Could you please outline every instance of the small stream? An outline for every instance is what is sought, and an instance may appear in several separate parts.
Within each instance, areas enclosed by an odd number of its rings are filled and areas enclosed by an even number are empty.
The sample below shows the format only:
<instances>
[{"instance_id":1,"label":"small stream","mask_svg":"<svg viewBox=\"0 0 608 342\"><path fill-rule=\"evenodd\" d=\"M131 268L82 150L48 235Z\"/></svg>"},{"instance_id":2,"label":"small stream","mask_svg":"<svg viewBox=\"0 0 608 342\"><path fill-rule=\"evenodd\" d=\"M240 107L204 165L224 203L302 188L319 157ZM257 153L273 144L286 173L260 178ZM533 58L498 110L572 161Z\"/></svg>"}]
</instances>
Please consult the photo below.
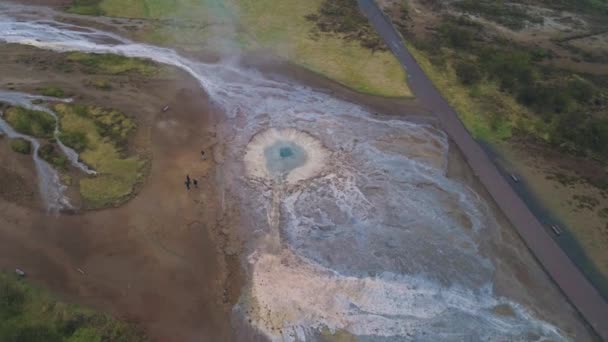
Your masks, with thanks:
<instances>
[{"instance_id":1,"label":"small stream","mask_svg":"<svg viewBox=\"0 0 608 342\"><path fill-rule=\"evenodd\" d=\"M32 144L33 150L33 158L39 180L39 188L41 197L48 211L57 211L72 208L68 198L65 195L66 186L61 183L59 175L56 170L39 156L40 143L36 138L17 132L0 116L0 131L4 132L10 139L19 138L27 140ZM48 102L60 102L69 103L72 99L63 99L51 97L34 95L18 92L0 91L0 101L13 106L17 106L32 110L41 111L47 113L55 118L55 125L54 136L57 143L61 150L68 159L72 165L87 174L95 174L97 173L83 163L79 161L78 153L69 147L64 145L59 139L60 132L59 125L59 120L57 114L46 107L34 103L36 100Z\"/></svg>"}]
</instances>

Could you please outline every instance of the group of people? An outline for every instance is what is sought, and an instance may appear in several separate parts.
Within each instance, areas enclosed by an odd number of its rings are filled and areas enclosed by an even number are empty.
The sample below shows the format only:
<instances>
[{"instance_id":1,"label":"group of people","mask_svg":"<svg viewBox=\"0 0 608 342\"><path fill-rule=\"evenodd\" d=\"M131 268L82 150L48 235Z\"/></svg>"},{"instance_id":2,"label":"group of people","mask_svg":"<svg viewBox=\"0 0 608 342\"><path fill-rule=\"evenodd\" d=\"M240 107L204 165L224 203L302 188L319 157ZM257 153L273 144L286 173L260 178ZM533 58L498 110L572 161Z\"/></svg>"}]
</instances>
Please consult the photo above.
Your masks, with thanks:
<instances>
[{"instance_id":1,"label":"group of people","mask_svg":"<svg viewBox=\"0 0 608 342\"><path fill-rule=\"evenodd\" d=\"M195 179L191 179L188 173L186 176L186 180L184 183L186 186L187 190L190 190L191 186L191 184L196 188L198 188L198 181ZM204 150L201 150L201 155L203 160L207 160L206 159Z\"/></svg>"},{"instance_id":2,"label":"group of people","mask_svg":"<svg viewBox=\"0 0 608 342\"><path fill-rule=\"evenodd\" d=\"M195 188L198 188L198 182L196 179L190 178L190 175L186 175L186 181L183 183L186 184L186 189L190 190L190 184L194 185ZM208 159L205 157L205 150L201 150L201 156L203 160L204 160Z\"/></svg>"},{"instance_id":3,"label":"group of people","mask_svg":"<svg viewBox=\"0 0 608 342\"><path fill-rule=\"evenodd\" d=\"M198 188L198 181L196 179L192 179L188 176L190 175L186 175L186 179L185 183L187 190L190 190L191 184L193 184L195 188Z\"/></svg>"}]
</instances>

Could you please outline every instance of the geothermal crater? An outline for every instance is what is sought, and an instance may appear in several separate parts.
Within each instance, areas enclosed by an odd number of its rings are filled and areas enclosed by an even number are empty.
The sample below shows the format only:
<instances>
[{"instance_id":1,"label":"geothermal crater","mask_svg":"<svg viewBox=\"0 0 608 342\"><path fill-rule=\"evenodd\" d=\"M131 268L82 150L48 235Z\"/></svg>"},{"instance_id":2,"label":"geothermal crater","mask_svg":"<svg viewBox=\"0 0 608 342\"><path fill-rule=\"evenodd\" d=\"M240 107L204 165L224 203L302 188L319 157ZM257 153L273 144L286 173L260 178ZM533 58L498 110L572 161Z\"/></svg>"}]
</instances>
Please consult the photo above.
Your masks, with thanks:
<instances>
[{"instance_id":1,"label":"geothermal crater","mask_svg":"<svg viewBox=\"0 0 608 342\"><path fill-rule=\"evenodd\" d=\"M315 177L323 171L329 152L318 140L307 133L293 129L276 129L272 128L255 135L247 147L244 159L247 173L250 177L267 181L284 180L288 183L294 183Z\"/></svg>"}]
</instances>

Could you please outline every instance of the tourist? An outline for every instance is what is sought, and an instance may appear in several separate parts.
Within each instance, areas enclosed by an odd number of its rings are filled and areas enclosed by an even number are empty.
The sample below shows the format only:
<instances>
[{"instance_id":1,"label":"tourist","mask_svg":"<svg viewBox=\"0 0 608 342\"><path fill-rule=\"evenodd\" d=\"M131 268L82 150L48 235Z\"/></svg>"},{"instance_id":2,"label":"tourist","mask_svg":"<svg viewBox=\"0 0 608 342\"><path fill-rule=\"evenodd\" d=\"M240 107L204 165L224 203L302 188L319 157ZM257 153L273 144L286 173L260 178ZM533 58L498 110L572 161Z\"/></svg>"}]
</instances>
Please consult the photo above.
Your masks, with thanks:
<instances>
[{"instance_id":1,"label":"tourist","mask_svg":"<svg viewBox=\"0 0 608 342\"><path fill-rule=\"evenodd\" d=\"M197 187L198 189L198 181L195 179L193 179L193 183L196 189Z\"/></svg>"}]
</instances>

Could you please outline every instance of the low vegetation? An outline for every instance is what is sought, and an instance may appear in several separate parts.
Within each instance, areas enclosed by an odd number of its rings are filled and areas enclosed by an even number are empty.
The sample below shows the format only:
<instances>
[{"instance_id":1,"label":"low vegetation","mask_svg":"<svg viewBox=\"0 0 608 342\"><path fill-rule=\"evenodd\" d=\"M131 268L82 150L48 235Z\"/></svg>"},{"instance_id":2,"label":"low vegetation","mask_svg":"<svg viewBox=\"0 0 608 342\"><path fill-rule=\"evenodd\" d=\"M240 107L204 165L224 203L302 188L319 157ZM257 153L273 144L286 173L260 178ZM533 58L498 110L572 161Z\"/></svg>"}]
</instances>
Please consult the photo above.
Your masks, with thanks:
<instances>
[{"instance_id":1,"label":"low vegetation","mask_svg":"<svg viewBox=\"0 0 608 342\"><path fill-rule=\"evenodd\" d=\"M47 87L40 89L40 93L45 96L61 98L67 97L67 96L66 92L62 89L56 86L47 86Z\"/></svg>"},{"instance_id":2,"label":"low vegetation","mask_svg":"<svg viewBox=\"0 0 608 342\"><path fill-rule=\"evenodd\" d=\"M76 52L68 53L67 60L69 61L78 63L83 67L83 71L92 74L107 74L111 75L128 74L130 73L148 77L156 75L160 70L158 65L151 61L139 58L133 58L110 54L99 54Z\"/></svg>"},{"instance_id":3,"label":"low vegetation","mask_svg":"<svg viewBox=\"0 0 608 342\"><path fill-rule=\"evenodd\" d=\"M13 139L10 141L10 145L13 151L23 154L30 154L32 149L31 143L27 140L20 138L16 138L18 139Z\"/></svg>"},{"instance_id":4,"label":"low vegetation","mask_svg":"<svg viewBox=\"0 0 608 342\"><path fill-rule=\"evenodd\" d=\"M132 326L106 315L59 301L46 292L19 279L15 276L0 272L0 341L7 342L87 342L120 341L125 342L144 341L145 337Z\"/></svg>"},{"instance_id":5,"label":"low vegetation","mask_svg":"<svg viewBox=\"0 0 608 342\"><path fill-rule=\"evenodd\" d=\"M66 9L71 13L85 15L105 15L105 12L100 8L99 3L100 5L100 0L73 0L72 5Z\"/></svg>"},{"instance_id":6,"label":"low vegetation","mask_svg":"<svg viewBox=\"0 0 608 342\"><path fill-rule=\"evenodd\" d=\"M40 147L38 154L41 158L54 167L60 171L66 171L68 167L68 160L66 156L62 153L57 145L53 143L47 143Z\"/></svg>"},{"instance_id":7,"label":"low vegetation","mask_svg":"<svg viewBox=\"0 0 608 342\"><path fill-rule=\"evenodd\" d=\"M40 138L52 138L54 133L55 125L55 120L52 115L41 111L30 110L22 107L12 107L5 111L4 116L5 120L18 132L24 134Z\"/></svg>"},{"instance_id":8,"label":"low vegetation","mask_svg":"<svg viewBox=\"0 0 608 342\"><path fill-rule=\"evenodd\" d=\"M59 104L54 107L59 116L62 134L60 138L62 142L80 152L80 158L87 164L95 169L98 175L82 179L79 185L80 192L87 206L91 208L98 208L117 205L123 202L131 196L136 186L143 178L143 171L146 164L140 157L127 155L127 141L130 134L135 130L136 126L133 120L122 113L93 106Z\"/></svg>"},{"instance_id":9,"label":"low vegetation","mask_svg":"<svg viewBox=\"0 0 608 342\"><path fill-rule=\"evenodd\" d=\"M512 29L518 30L524 28L529 24L542 24L544 21L543 17L538 15L533 14L525 8L516 4L511 3L507 3L503 1L483 0L461 0L454 2L454 6L463 11L472 14L480 16Z\"/></svg>"},{"instance_id":10,"label":"low vegetation","mask_svg":"<svg viewBox=\"0 0 608 342\"><path fill-rule=\"evenodd\" d=\"M573 154L590 156L608 160L608 116L601 110L608 102L608 88L602 85L605 81L600 77L574 73L545 66L542 62L552 56L542 49L522 46L485 34L483 26L464 17L448 17L443 20L433 39L420 41L402 25L402 32L408 40L425 70L448 99L456 108L467 126L476 137L488 141L504 140L516 133L534 137Z\"/></svg>"},{"instance_id":11,"label":"low vegetation","mask_svg":"<svg viewBox=\"0 0 608 342\"><path fill-rule=\"evenodd\" d=\"M95 88L106 91L109 91L113 89L113 85L112 84L109 80L105 79L95 79L93 80L87 81L86 84Z\"/></svg>"},{"instance_id":12,"label":"low vegetation","mask_svg":"<svg viewBox=\"0 0 608 342\"><path fill-rule=\"evenodd\" d=\"M389 51L380 51L383 47L367 27L367 23L359 12L355 1L323 0L300 1L296 0L236 0L242 15L242 22L258 43L275 51L278 55L359 91L384 96L408 96L412 95L405 81L405 73L398 62ZM357 38L358 32L366 36Z\"/></svg>"},{"instance_id":13,"label":"low vegetation","mask_svg":"<svg viewBox=\"0 0 608 342\"><path fill-rule=\"evenodd\" d=\"M360 11L356 3L350 0L325 0L321 5L317 13L307 15L306 19L314 23L317 27L311 32L318 37L321 34L332 34L340 36L343 40L357 42L364 47L374 51L384 51L388 50L386 46L381 38L370 25L367 19Z\"/></svg>"}]
</instances>

